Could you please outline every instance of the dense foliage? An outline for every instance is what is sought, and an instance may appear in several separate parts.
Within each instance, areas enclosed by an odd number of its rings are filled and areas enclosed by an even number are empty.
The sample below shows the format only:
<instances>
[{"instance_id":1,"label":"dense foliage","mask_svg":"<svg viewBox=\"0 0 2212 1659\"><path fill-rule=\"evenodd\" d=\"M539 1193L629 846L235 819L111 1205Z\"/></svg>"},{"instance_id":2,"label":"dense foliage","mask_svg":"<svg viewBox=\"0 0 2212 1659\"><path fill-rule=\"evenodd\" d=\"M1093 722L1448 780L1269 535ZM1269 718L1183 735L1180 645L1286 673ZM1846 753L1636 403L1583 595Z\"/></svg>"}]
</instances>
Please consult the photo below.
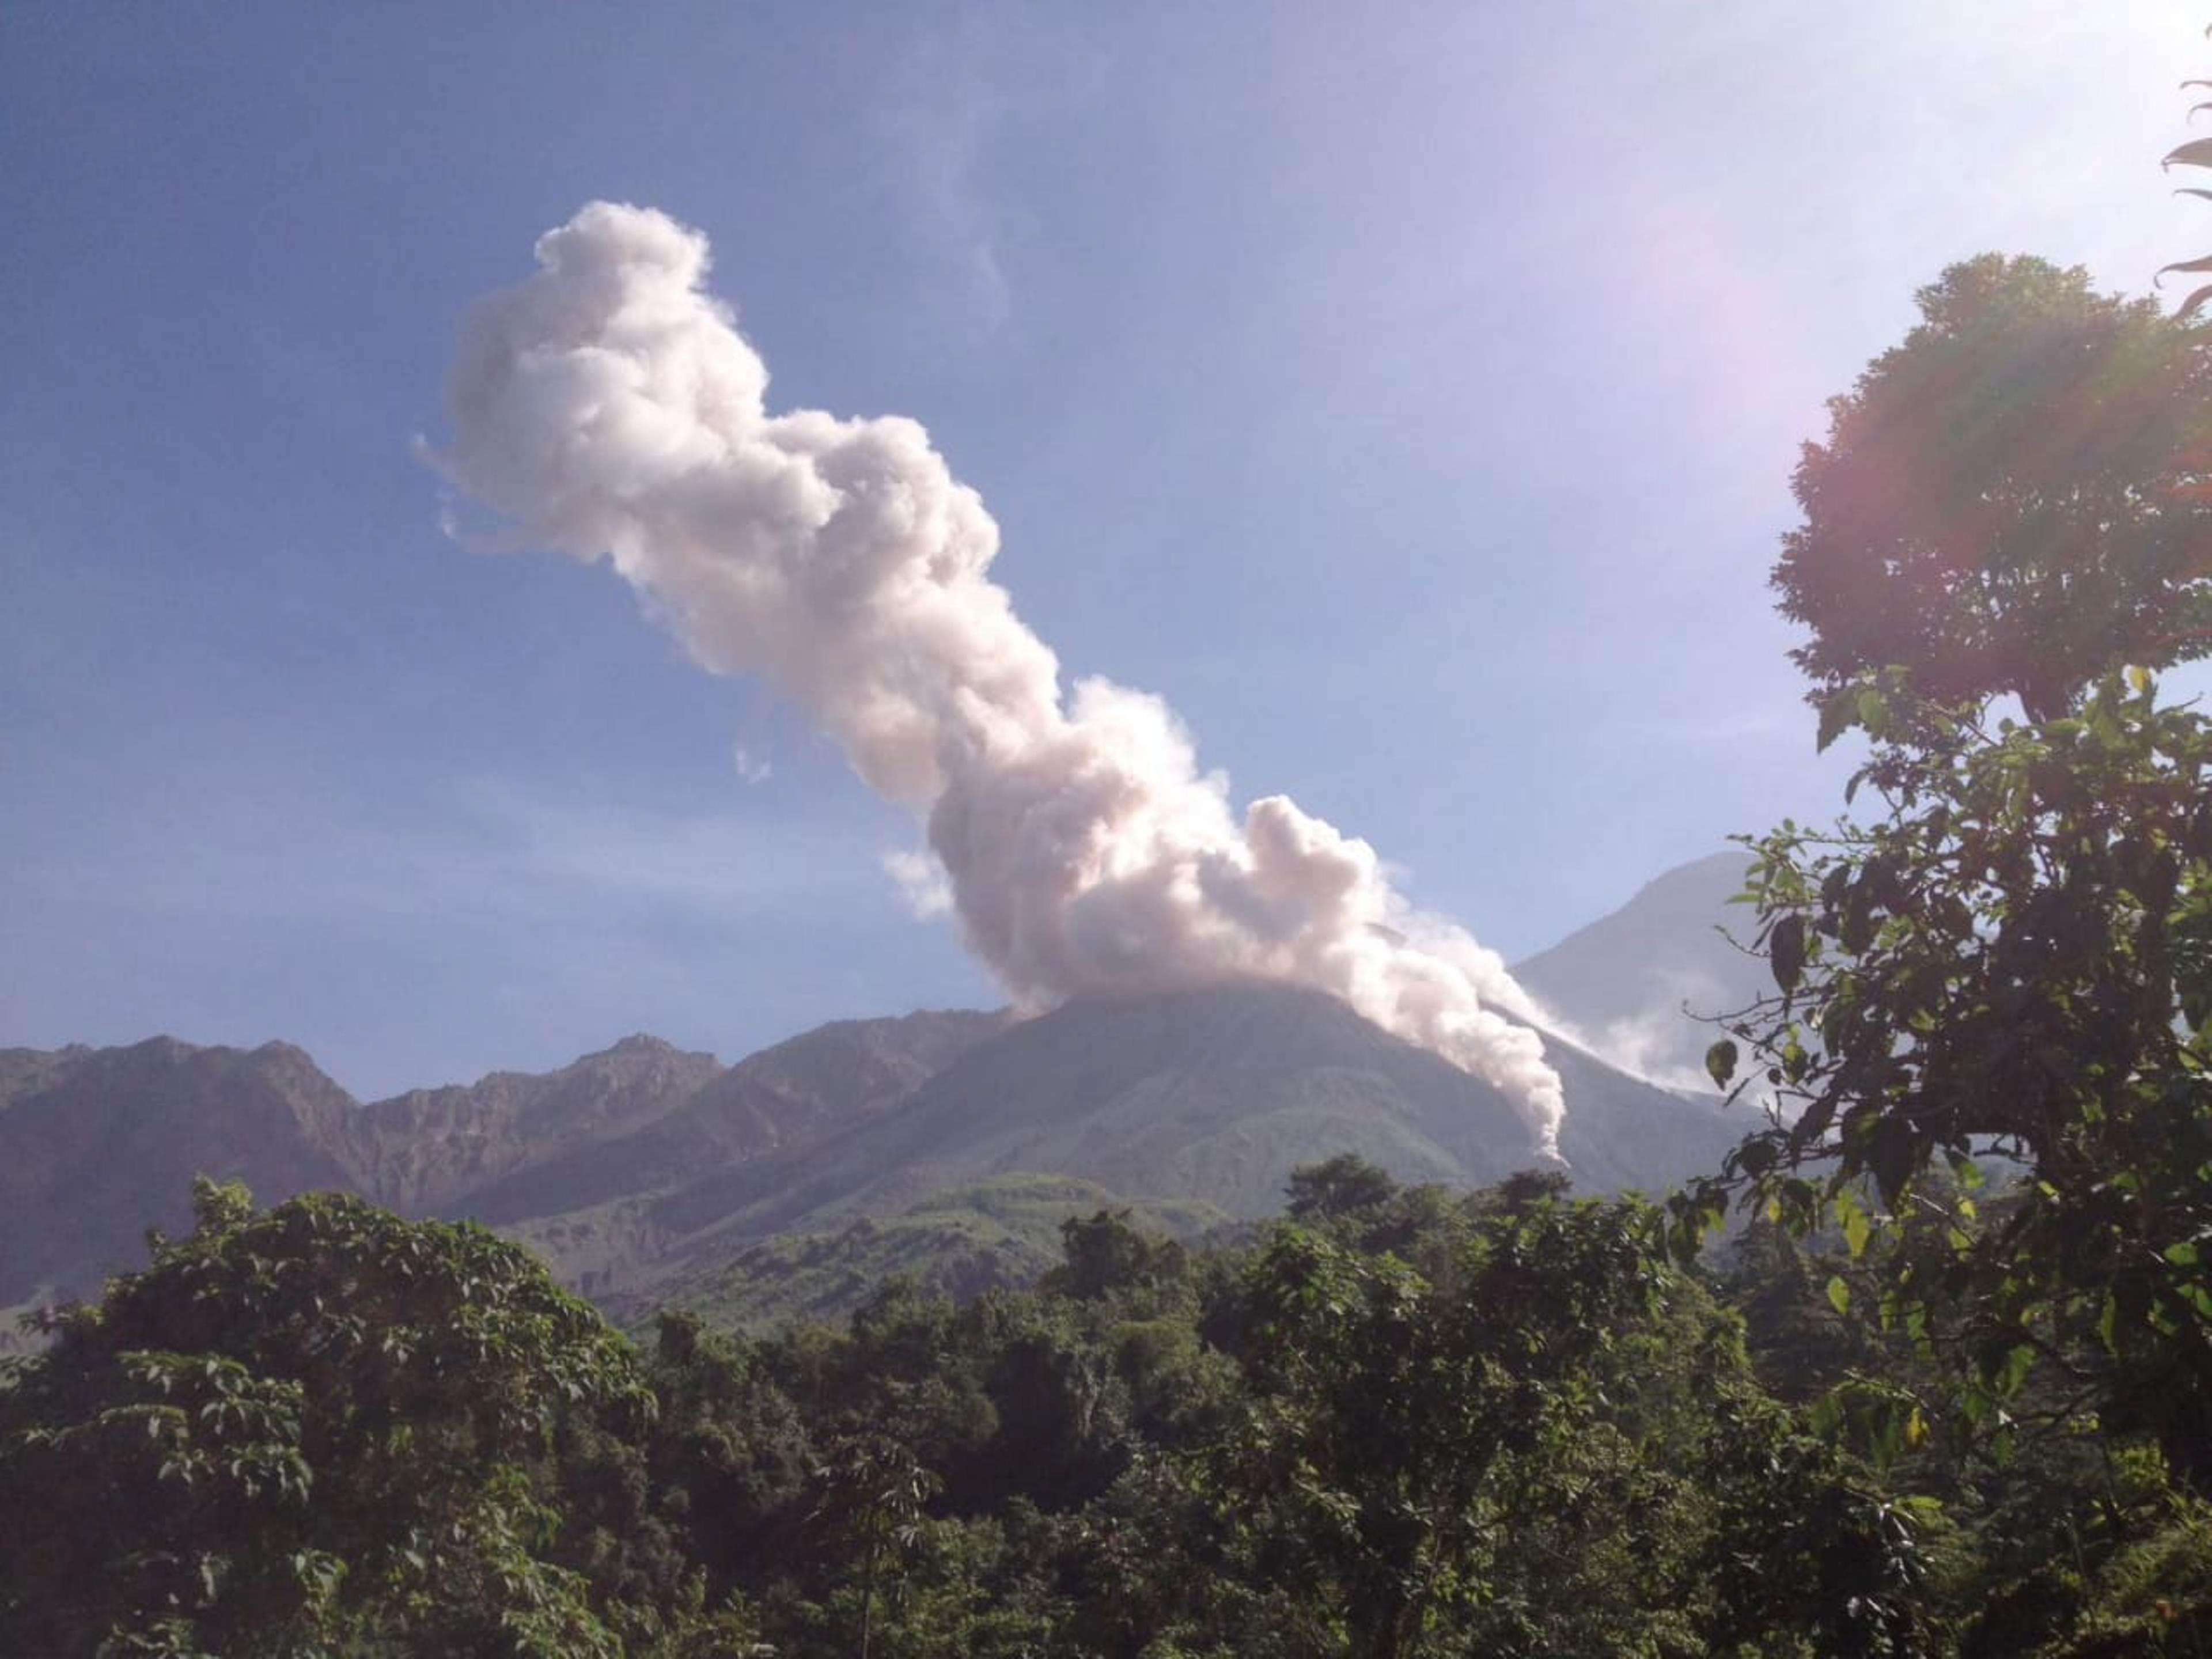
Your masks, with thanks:
<instances>
[{"instance_id":1,"label":"dense foliage","mask_svg":"<svg viewBox=\"0 0 2212 1659\"><path fill-rule=\"evenodd\" d=\"M1400 1187L1346 1159L1299 1175L1297 1212L1238 1249L1196 1253L1106 1211L1066 1224L1063 1261L1033 1292L992 1291L963 1306L892 1283L841 1329L805 1325L747 1340L669 1314L641 1354L514 1249L474 1229L405 1223L351 1200L313 1196L257 1214L234 1191L203 1190L198 1230L57 1323L52 1344L0 1387L0 1650L27 1654L667 1654L1110 1656L1756 1655L2160 1652L2125 1632L2177 1628L2205 1595L2207 1519L2145 1449L2115 1470L2052 1441L1999 1466L1970 1445L1880 1446L1836 1407L1869 1373L1912 1387L1921 1362L1837 1316L1820 1288L1832 1269L1771 1227L1756 1231L1717 1280L1668 1264L1641 1202L1573 1200L1557 1176L1528 1176L1474 1196Z\"/></svg>"},{"instance_id":2,"label":"dense foliage","mask_svg":"<svg viewBox=\"0 0 2212 1659\"><path fill-rule=\"evenodd\" d=\"M1826 695L1872 670L1908 669L1921 693L1947 702L2014 694L2036 719L2057 719L2101 672L2124 661L2156 668L2212 650L2212 507L2204 487L2212 471L2212 362L2203 328L2166 317L2154 301L2097 295L2081 270L1987 254L1952 267L1917 296L1923 319L1902 343L1872 362L1851 392L1832 401L1827 441L1806 444L1794 483L1805 521L1787 537L1772 578L1783 613L1812 630L1794 657Z\"/></svg>"},{"instance_id":3,"label":"dense foliage","mask_svg":"<svg viewBox=\"0 0 2212 1659\"><path fill-rule=\"evenodd\" d=\"M1917 1336L1955 1348L1972 1389L1966 1403L1986 1415L2045 1360L2109 1427L2142 1427L2196 1480L2212 1474L2212 1127L2206 1072L2212 1059L2212 727L2194 709L2159 707L2150 678L2100 683L2077 716L1984 731L1972 713L1925 702L1901 684L1856 696L1849 718L1881 732L1865 775L1888 808L1880 822L1817 833L1790 825L1761 844L1757 886L1780 991L1742 1030L1759 1051L1777 1119L1733 1157L1733 1171L1799 1230L1834 1218L1859 1253L1883 1266L1883 1309ZM1990 1200L1984 1165L2025 1174Z\"/></svg>"},{"instance_id":4,"label":"dense foliage","mask_svg":"<svg viewBox=\"0 0 2212 1659\"><path fill-rule=\"evenodd\" d=\"M2197 1652L2212 1633L2206 1524L2212 1449L2212 726L2193 704L2161 702L2155 669L2206 653L2208 425L2202 325L2090 293L2081 273L1990 257L1954 268L1921 296L1924 325L1835 404L1831 443L1808 447L1797 486L1808 520L1788 538L1774 576L1784 611L1813 629L1796 658L1815 682L1822 745L1856 731L1868 750L1846 795L1878 802L1875 816L1816 831L1790 823L1758 842L1749 893L1776 988L1711 1048L1709 1068L1767 1105L1770 1124L1671 1206L1684 1258L1731 1200L1784 1254L1823 1241L1841 1249L1821 1296L1853 1334L1818 1407L1821 1422L1870 1449L1937 1458L1919 1477L1957 1515L1985 1505L1978 1607L1960 1626L1965 1651ZM2059 1557L2047 1516L2083 1468L2102 1471L2102 1491L2077 1495Z\"/></svg>"},{"instance_id":5,"label":"dense foliage","mask_svg":"<svg viewBox=\"0 0 2212 1659\"><path fill-rule=\"evenodd\" d=\"M577 1411L605 1411L641 1424L653 1404L625 1343L525 1253L477 1228L410 1224L349 1196L313 1195L257 1215L240 1190L201 1184L191 1237L155 1245L149 1270L113 1282L100 1302L60 1313L49 1350L18 1365L0 1398L0 1650L23 1655L501 1651L554 1655L615 1651L577 1577L545 1553L562 1521L548 1479L553 1430Z\"/></svg>"}]
</instances>

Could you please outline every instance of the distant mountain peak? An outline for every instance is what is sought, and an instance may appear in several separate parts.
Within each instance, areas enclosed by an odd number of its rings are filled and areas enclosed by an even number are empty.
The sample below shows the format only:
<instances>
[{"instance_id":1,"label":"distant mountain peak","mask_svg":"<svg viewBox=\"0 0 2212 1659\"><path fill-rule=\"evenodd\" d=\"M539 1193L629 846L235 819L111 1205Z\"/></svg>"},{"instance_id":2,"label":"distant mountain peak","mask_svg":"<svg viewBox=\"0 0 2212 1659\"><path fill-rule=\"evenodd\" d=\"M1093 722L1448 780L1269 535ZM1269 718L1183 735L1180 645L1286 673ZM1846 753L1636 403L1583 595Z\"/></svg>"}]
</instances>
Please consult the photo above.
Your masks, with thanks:
<instances>
[{"instance_id":1,"label":"distant mountain peak","mask_svg":"<svg viewBox=\"0 0 2212 1659\"><path fill-rule=\"evenodd\" d=\"M185 1042L169 1034L161 1033L128 1046L120 1052L134 1056L161 1060L180 1060L206 1051L203 1046Z\"/></svg>"},{"instance_id":2,"label":"distant mountain peak","mask_svg":"<svg viewBox=\"0 0 2212 1659\"><path fill-rule=\"evenodd\" d=\"M1693 892L1701 897L1710 895L1719 884L1732 884L1731 890L1740 890L1753 858L1749 852L1740 847L1732 847L1668 869L1644 883L1631 903L1649 897L1680 891Z\"/></svg>"},{"instance_id":3,"label":"distant mountain peak","mask_svg":"<svg viewBox=\"0 0 2212 1659\"><path fill-rule=\"evenodd\" d=\"M1624 905L1511 969L1518 981L1592 1051L1634 1073L1663 1079L1689 1081L1702 1074L1701 1056L1716 1033L1706 1018L1741 1007L1770 987L1765 963L1733 942L1749 935L1751 914L1731 902L1742 889L1750 854L1732 848L1679 866L1644 884Z\"/></svg>"},{"instance_id":4,"label":"distant mountain peak","mask_svg":"<svg viewBox=\"0 0 2212 1659\"><path fill-rule=\"evenodd\" d=\"M271 1040L250 1051L256 1060L281 1062L289 1065L316 1066L312 1055L301 1046L282 1040Z\"/></svg>"}]
</instances>

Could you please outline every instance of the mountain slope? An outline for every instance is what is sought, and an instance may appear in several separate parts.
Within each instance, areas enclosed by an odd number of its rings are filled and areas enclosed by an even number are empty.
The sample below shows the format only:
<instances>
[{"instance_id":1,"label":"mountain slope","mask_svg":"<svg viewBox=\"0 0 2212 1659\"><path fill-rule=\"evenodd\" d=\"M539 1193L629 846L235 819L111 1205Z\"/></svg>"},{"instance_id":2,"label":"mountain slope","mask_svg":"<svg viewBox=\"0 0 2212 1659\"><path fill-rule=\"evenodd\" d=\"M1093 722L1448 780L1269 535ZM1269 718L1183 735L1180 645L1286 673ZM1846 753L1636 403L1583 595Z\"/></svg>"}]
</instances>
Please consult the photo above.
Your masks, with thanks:
<instances>
[{"instance_id":1,"label":"mountain slope","mask_svg":"<svg viewBox=\"0 0 2212 1659\"><path fill-rule=\"evenodd\" d=\"M1004 1027L1004 1013L921 1012L900 1018L834 1022L773 1046L706 1079L672 1107L625 1133L545 1158L533 1167L487 1183L470 1194L461 1208L492 1225L508 1225L660 1191L698 1176L702 1171L740 1164L774 1151L810 1144L850 1118L891 1106L962 1053Z\"/></svg>"},{"instance_id":2,"label":"mountain slope","mask_svg":"<svg viewBox=\"0 0 2212 1659\"><path fill-rule=\"evenodd\" d=\"M865 1216L832 1231L776 1234L657 1289L654 1303L693 1310L716 1326L758 1331L797 1320L833 1322L849 1314L867 1295L895 1277L908 1279L923 1291L964 1301L994 1288L1027 1286L1062 1260L1061 1224L1104 1209L1127 1208L1137 1225L1185 1240L1227 1231L1230 1218L1209 1205L1188 1200L1129 1199L1073 1176L1005 1176L940 1193L882 1222ZM617 1300L617 1313L633 1317L646 1310L634 1299Z\"/></svg>"},{"instance_id":3,"label":"mountain slope","mask_svg":"<svg viewBox=\"0 0 2212 1659\"><path fill-rule=\"evenodd\" d=\"M666 1239L638 1218L654 1198L702 1173L806 1145L858 1115L885 1109L1006 1021L1000 1013L947 1012L834 1023L729 1066L647 1036L633 1036L547 1074L495 1072L472 1084L416 1091L362 1105L294 1047L202 1048L164 1037L121 1049L0 1050L0 1309L34 1297L87 1294L105 1273L143 1261L145 1228L177 1232L189 1225L189 1184L195 1174L244 1181L264 1203L320 1188L349 1190L410 1214L483 1219L526 1238L572 1283L605 1290Z\"/></svg>"},{"instance_id":4,"label":"mountain slope","mask_svg":"<svg viewBox=\"0 0 2212 1659\"><path fill-rule=\"evenodd\" d=\"M1037 1257L1058 1218L1030 1206L1012 1227L1005 1191L1075 1193L1242 1219L1273 1212L1295 1167L1352 1152L1407 1182L1479 1187L1539 1162L1523 1122L1502 1093L1316 992L1248 982L1146 997L1078 1002L1036 1018L944 1012L824 1025L730 1066L638 1036L544 1075L496 1072L476 1082L358 1103L295 1048L198 1048L165 1038L120 1050L0 1051L0 1303L89 1291L103 1272L139 1260L143 1227L183 1228L191 1175L244 1179L265 1202L313 1188L343 1188L410 1213L480 1218L532 1245L574 1285L625 1307L671 1284L701 1284L744 1259L796 1303L821 1303L823 1276L759 1247L788 1231L836 1240L836 1279L903 1261L953 1284ZM1569 1101L1560 1145L1579 1189L1655 1188L1715 1166L1745 1127L1711 1100L1660 1090L1553 1036L1547 1042ZM1672 939L1717 884L1707 866L1656 883L1625 911L1546 953L1555 970L1583 962L1595 988L1569 1011L1649 992L1613 955L1623 941ZM940 1194L997 1192L990 1217Z\"/></svg>"},{"instance_id":5,"label":"mountain slope","mask_svg":"<svg viewBox=\"0 0 2212 1659\"><path fill-rule=\"evenodd\" d=\"M1641 1075L1686 1082L1702 1078L1702 1055L1717 1034L1711 1025L1695 1017L1731 1012L1772 987L1765 963L1732 944L1726 933L1747 938L1753 913L1729 902L1742 887L1748 854L1732 849L1674 868L1647 884L1622 907L1511 969L1519 982L1594 1048Z\"/></svg>"},{"instance_id":6,"label":"mountain slope","mask_svg":"<svg viewBox=\"0 0 2212 1659\"><path fill-rule=\"evenodd\" d=\"M123 1049L6 1050L0 1081L8 1089L0 1109L0 1305L37 1295L85 1295L107 1273L143 1261L146 1228L180 1233L190 1227L189 1181L195 1173L244 1181L258 1193L274 1196L354 1183L337 1149L356 1102L298 1048L276 1042L252 1051L192 1046L164 1036Z\"/></svg>"},{"instance_id":7,"label":"mountain slope","mask_svg":"<svg viewBox=\"0 0 2212 1659\"><path fill-rule=\"evenodd\" d=\"M359 1191L410 1215L447 1212L489 1185L566 1158L589 1157L604 1144L658 1120L698 1094L724 1072L714 1055L681 1051L659 1039L640 1034L548 1074L493 1072L473 1085L412 1091L359 1108L344 1126L344 1150Z\"/></svg>"},{"instance_id":8,"label":"mountain slope","mask_svg":"<svg viewBox=\"0 0 2212 1659\"><path fill-rule=\"evenodd\" d=\"M1272 1212L1292 1168L1343 1152L1356 1152L1403 1180L1479 1187L1538 1162L1527 1129L1504 1095L1436 1056L1389 1035L1330 997L1292 987L1243 984L1148 997L1079 1002L1018 1025L967 1052L892 1112L860 1121L810 1146L707 1176L650 1207L651 1225L668 1243L665 1273L695 1273L774 1232L831 1229L860 1216L890 1217L942 1189L1018 1173L1078 1176L1125 1195L1201 1201L1243 1218ZM1715 1107L1656 1089L1554 1043L1570 1095L1564 1149L1584 1191L1659 1185L1714 1167L1742 1130Z\"/></svg>"}]
</instances>

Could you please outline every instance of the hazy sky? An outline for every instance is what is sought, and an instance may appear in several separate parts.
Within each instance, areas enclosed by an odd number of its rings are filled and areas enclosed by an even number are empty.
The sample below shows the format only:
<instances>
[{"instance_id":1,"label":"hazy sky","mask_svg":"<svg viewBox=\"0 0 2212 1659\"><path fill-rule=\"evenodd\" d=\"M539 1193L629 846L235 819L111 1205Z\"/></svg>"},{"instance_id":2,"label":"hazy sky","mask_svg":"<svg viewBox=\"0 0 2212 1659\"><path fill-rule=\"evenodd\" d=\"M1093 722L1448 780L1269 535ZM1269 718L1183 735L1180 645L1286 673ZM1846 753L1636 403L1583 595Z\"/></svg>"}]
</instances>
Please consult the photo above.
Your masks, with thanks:
<instances>
[{"instance_id":1,"label":"hazy sky","mask_svg":"<svg viewBox=\"0 0 2212 1659\"><path fill-rule=\"evenodd\" d=\"M458 544L417 443L446 441L441 385L469 306L529 272L532 240L595 197L659 206L713 238L715 282L774 373L770 405L915 416L1004 528L995 576L1067 666L1165 696L1242 800L1280 791L1375 844L1414 896L1511 957L1531 952L1729 833L1832 811L1844 766L1816 758L1765 586L1796 447L1946 263L1986 249L2046 254L2127 290L2212 245L2212 212L2168 195L2156 158L2185 135L2180 77L2212 72L2201 4L1984 3L1314 5L68 6L33 3L0 20L0 1043L295 1040L358 1092L554 1064L638 1028L731 1056L824 1018L995 1000L945 924L915 921L880 862L916 837L796 715L754 685L701 674L607 571Z\"/></svg>"}]
</instances>

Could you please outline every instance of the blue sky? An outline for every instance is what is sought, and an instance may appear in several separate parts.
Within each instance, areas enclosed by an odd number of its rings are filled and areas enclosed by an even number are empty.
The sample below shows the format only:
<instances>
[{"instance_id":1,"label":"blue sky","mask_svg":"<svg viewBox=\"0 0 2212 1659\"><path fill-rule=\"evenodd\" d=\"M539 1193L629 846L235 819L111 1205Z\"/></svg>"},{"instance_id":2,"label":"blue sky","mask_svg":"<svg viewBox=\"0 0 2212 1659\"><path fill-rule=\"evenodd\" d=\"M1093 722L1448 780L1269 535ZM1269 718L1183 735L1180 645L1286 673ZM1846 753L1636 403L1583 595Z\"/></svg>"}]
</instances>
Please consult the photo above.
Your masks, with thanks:
<instances>
[{"instance_id":1,"label":"blue sky","mask_svg":"<svg viewBox=\"0 0 2212 1659\"><path fill-rule=\"evenodd\" d=\"M16 5L0 18L0 1043L295 1040L361 1093L558 1062L637 1028L731 1056L824 1018L994 999L946 927L913 920L879 864L915 831L765 691L695 670L605 570L470 550L441 532L441 486L415 448L441 435L441 381L471 301L528 273L532 239L595 197L657 205L713 238L716 282L775 375L770 404L916 416L1004 527L997 577L1068 667L1164 694L1243 799L1282 791L1377 846L1413 896L1512 957L1531 952L1729 833L1833 810L1844 763L1819 759L1765 587L1797 442L1820 432L1821 404L1909 325L1912 289L1980 250L2044 253L2127 290L2212 242L2202 204L2168 197L2155 160L2185 134L2179 77L2212 71L2198 7L1963 0L1943 6L1661 1L1644 5L404 7Z\"/></svg>"}]
</instances>

